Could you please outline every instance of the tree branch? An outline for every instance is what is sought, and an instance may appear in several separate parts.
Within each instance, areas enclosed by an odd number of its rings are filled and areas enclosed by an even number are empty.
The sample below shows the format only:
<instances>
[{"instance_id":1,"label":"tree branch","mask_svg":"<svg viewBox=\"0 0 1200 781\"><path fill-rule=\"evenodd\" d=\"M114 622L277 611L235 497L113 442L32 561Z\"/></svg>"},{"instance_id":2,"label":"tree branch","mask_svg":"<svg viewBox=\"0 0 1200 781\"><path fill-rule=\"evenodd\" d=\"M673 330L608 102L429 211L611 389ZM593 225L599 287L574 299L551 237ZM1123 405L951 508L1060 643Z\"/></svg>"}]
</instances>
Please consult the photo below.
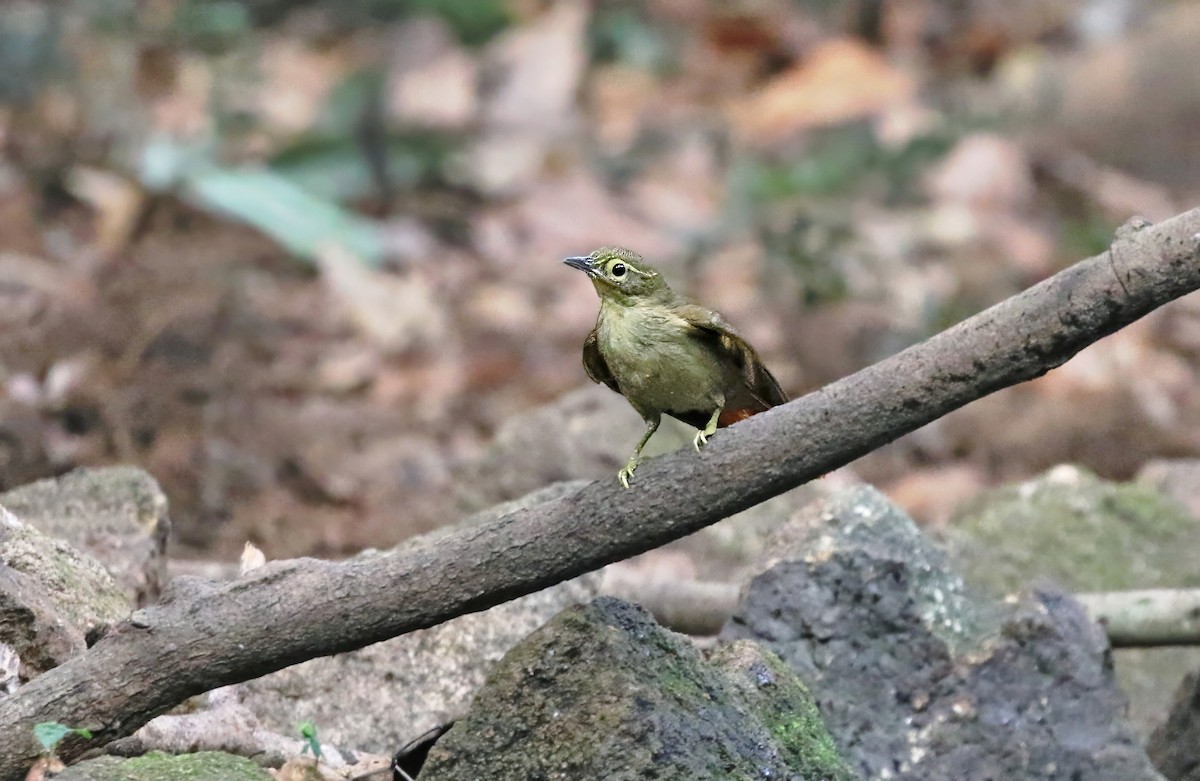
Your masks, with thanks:
<instances>
[{"instance_id":1,"label":"tree branch","mask_svg":"<svg viewBox=\"0 0 1200 781\"><path fill-rule=\"evenodd\" d=\"M189 696L258 676L313 657L347 651L501 603L674 540L825 473L988 393L1038 376L1059 365L1087 345L1200 286L1200 209L1153 227L1123 231L1110 251L1078 264L921 344L802 398L723 430L699 456L689 449L644 463L631 490L623 490L614 479L595 482L570 495L373 557L337 563L306 559L272 563L226 585L196 584L165 603L140 611L81 655L36 678L0 702L0 779L17 779L39 753L30 731L36 722L53 720L90 729L96 738L65 740L58 753L68 760L88 748L128 734Z\"/></svg>"},{"instance_id":2,"label":"tree branch","mask_svg":"<svg viewBox=\"0 0 1200 781\"><path fill-rule=\"evenodd\" d=\"M1085 593L1075 595L1093 619L1102 624L1113 647L1147 647L1200 645L1200 589L1150 589L1134 591Z\"/></svg>"}]
</instances>

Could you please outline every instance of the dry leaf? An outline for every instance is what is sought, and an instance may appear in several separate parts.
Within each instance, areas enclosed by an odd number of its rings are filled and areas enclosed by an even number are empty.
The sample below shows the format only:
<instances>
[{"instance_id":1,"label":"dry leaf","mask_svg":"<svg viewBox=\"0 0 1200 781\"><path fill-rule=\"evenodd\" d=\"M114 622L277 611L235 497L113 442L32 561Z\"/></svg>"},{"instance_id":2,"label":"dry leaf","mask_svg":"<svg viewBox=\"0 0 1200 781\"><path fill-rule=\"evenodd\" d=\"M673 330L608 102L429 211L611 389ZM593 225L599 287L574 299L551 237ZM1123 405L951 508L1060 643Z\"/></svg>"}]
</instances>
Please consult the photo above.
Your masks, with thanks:
<instances>
[{"instance_id":1,"label":"dry leaf","mask_svg":"<svg viewBox=\"0 0 1200 781\"><path fill-rule=\"evenodd\" d=\"M239 576L243 576L249 572L263 566L266 562L266 558L264 552L252 543L247 541L244 546L240 559L239 566Z\"/></svg>"},{"instance_id":2,"label":"dry leaf","mask_svg":"<svg viewBox=\"0 0 1200 781\"><path fill-rule=\"evenodd\" d=\"M376 345L388 352L399 352L417 345L431 343L441 338L447 331L446 317L442 307L437 304L432 288L424 278L414 271L402 276L371 270L355 255L336 245L326 245L317 252L317 262L322 272L322 278L345 308L362 333Z\"/></svg>"},{"instance_id":3,"label":"dry leaf","mask_svg":"<svg viewBox=\"0 0 1200 781\"><path fill-rule=\"evenodd\" d=\"M1014 212L1025 210L1030 206L1036 190L1029 161L1023 150L1013 141L992 133L980 133L963 138L929 174L928 185L930 195L936 202L964 204L973 208L982 208Z\"/></svg>"},{"instance_id":4,"label":"dry leaf","mask_svg":"<svg viewBox=\"0 0 1200 781\"><path fill-rule=\"evenodd\" d=\"M890 107L909 101L916 90L911 77L890 65L878 52L864 44L847 39L839 39L823 44L801 63L773 79L754 95L733 105L729 111L730 119L736 128L752 142L767 143L784 139L802 130L831 125L877 115Z\"/></svg>"},{"instance_id":5,"label":"dry leaf","mask_svg":"<svg viewBox=\"0 0 1200 781\"><path fill-rule=\"evenodd\" d=\"M584 36L589 13L587 5L577 0L563 0L552 5L551 9L527 26L515 29L499 38L491 48L492 71L500 75L501 81L488 100L484 116L492 127L524 130L543 134L562 127L575 110L576 96L587 60Z\"/></svg>"},{"instance_id":6,"label":"dry leaf","mask_svg":"<svg viewBox=\"0 0 1200 781\"><path fill-rule=\"evenodd\" d=\"M103 257L112 257L126 247L140 220L146 200L144 190L134 182L113 172L78 165L70 171L66 180L67 187L74 196L92 207L96 214L94 244Z\"/></svg>"},{"instance_id":7,"label":"dry leaf","mask_svg":"<svg viewBox=\"0 0 1200 781\"><path fill-rule=\"evenodd\" d=\"M534 258L558 259L571 254L584 253L617 240L649 257L664 259L678 249L677 239L643 219L624 204L623 199L603 186L594 174L580 171L535 188L528 197L508 208L483 214L476 235L481 254L506 264L517 265ZM547 272L551 280L559 278Z\"/></svg>"},{"instance_id":8,"label":"dry leaf","mask_svg":"<svg viewBox=\"0 0 1200 781\"><path fill-rule=\"evenodd\" d=\"M479 69L476 60L455 42L445 24L435 19L419 18L405 25L396 40L387 96L388 114L397 121L416 125L451 129L464 127L473 120L478 110Z\"/></svg>"},{"instance_id":9,"label":"dry leaf","mask_svg":"<svg viewBox=\"0 0 1200 781\"><path fill-rule=\"evenodd\" d=\"M310 757L293 758L287 762L278 770L274 771L277 781L326 781L330 779L339 780L341 776L331 773L324 772L315 759Z\"/></svg>"},{"instance_id":10,"label":"dry leaf","mask_svg":"<svg viewBox=\"0 0 1200 781\"><path fill-rule=\"evenodd\" d=\"M341 49L316 51L297 39L280 37L266 42L261 59L262 85L256 96L253 109L268 128L284 132L297 134L309 130L326 104L330 91L348 72L350 66L340 55Z\"/></svg>"},{"instance_id":11,"label":"dry leaf","mask_svg":"<svg viewBox=\"0 0 1200 781\"><path fill-rule=\"evenodd\" d=\"M56 757L47 757L43 756L37 760L30 769L25 777L25 781L47 781L54 778L58 773L65 769L64 763Z\"/></svg>"},{"instance_id":12,"label":"dry leaf","mask_svg":"<svg viewBox=\"0 0 1200 781\"><path fill-rule=\"evenodd\" d=\"M589 131L610 155L622 154L633 145L642 129L643 118L651 113L662 99L662 84L654 75L643 69L619 65L612 65L595 70L589 78Z\"/></svg>"}]
</instances>

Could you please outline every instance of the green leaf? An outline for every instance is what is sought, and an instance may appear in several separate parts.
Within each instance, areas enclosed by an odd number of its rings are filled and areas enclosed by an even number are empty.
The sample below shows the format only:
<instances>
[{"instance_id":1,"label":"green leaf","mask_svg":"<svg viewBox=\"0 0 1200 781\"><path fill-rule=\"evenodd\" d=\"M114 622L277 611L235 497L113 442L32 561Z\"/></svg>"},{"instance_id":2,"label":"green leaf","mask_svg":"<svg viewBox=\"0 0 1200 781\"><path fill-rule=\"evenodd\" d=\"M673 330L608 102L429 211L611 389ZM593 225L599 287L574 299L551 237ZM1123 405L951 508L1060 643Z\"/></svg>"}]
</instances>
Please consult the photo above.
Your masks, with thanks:
<instances>
[{"instance_id":1,"label":"green leaf","mask_svg":"<svg viewBox=\"0 0 1200 781\"><path fill-rule=\"evenodd\" d=\"M317 197L275 173L265 169L225 169L214 167L186 176L183 189L185 196L212 211L225 214L255 227L303 259L312 260L324 245L338 244L370 265L376 265L382 257L382 246L377 226L371 221L340 208L330 201Z\"/></svg>"},{"instance_id":2,"label":"green leaf","mask_svg":"<svg viewBox=\"0 0 1200 781\"><path fill-rule=\"evenodd\" d=\"M478 46L485 43L513 21L513 13L507 0L407 0L406 5L415 13L430 13L441 17L455 32L463 43L469 46Z\"/></svg>"},{"instance_id":3,"label":"green leaf","mask_svg":"<svg viewBox=\"0 0 1200 781\"><path fill-rule=\"evenodd\" d=\"M319 760L322 758L322 754L320 744L317 735L317 727L311 722L304 722L297 726L300 733L305 742L305 746L302 750L302 754L309 751Z\"/></svg>"},{"instance_id":4,"label":"green leaf","mask_svg":"<svg viewBox=\"0 0 1200 781\"><path fill-rule=\"evenodd\" d=\"M225 168L212 161L213 151L203 146L191 146L160 139L147 145L139 162L138 177L149 189L176 191L186 200L208 211L230 217L258 229L304 260L313 261L321 249L329 245L341 246L368 265L378 265L384 252L377 224L309 191L269 168L255 167Z\"/></svg>"},{"instance_id":5,"label":"green leaf","mask_svg":"<svg viewBox=\"0 0 1200 781\"><path fill-rule=\"evenodd\" d=\"M646 19L644 14L631 7L599 7L591 20L588 31L590 49L593 58L597 63L619 62L656 73L667 73L678 65L678 56L666 32Z\"/></svg>"},{"instance_id":6,"label":"green leaf","mask_svg":"<svg viewBox=\"0 0 1200 781\"><path fill-rule=\"evenodd\" d=\"M82 728L73 728L57 722L40 722L33 727L33 734L45 751L50 752L68 735L75 734L87 739L92 738L92 734L89 730Z\"/></svg>"},{"instance_id":7,"label":"green leaf","mask_svg":"<svg viewBox=\"0 0 1200 781\"><path fill-rule=\"evenodd\" d=\"M361 144L352 137L311 137L281 152L269 161L270 169L292 183L315 195L339 202L357 199L379 192L379 184L373 177ZM439 181L452 150L452 145L445 136L413 132L394 135L385 142L386 172L389 184L393 191L409 191L421 186Z\"/></svg>"},{"instance_id":8,"label":"green leaf","mask_svg":"<svg viewBox=\"0 0 1200 781\"><path fill-rule=\"evenodd\" d=\"M187 0L181 4L177 4L170 27L166 32L177 45L196 48L210 52L220 52L234 45L252 31L253 23L250 13L243 3L232 0Z\"/></svg>"}]
</instances>

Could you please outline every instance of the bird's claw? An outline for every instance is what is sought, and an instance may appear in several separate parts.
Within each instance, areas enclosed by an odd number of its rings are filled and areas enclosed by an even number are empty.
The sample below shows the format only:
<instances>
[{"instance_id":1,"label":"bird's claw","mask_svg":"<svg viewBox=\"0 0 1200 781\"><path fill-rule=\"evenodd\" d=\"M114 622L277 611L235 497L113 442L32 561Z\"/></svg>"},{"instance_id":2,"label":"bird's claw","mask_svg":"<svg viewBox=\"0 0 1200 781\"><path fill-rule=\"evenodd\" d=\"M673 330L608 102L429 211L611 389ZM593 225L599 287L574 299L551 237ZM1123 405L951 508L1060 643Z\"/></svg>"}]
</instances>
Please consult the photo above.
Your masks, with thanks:
<instances>
[{"instance_id":1,"label":"bird's claw","mask_svg":"<svg viewBox=\"0 0 1200 781\"><path fill-rule=\"evenodd\" d=\"M617 476L620 483L624 488L629 489L629 481L633 474L638 464L637 460L632 460L626 464L626 466L619 471Z\"/></svg>"},{"instance_id":2,"label":"bird's claw","mask_svg":"<svg viewBox=\"0 0 1200 781\"><path fill-rule=\"evenodd\" d=\"M704 432L706 431L700 430L693 439L696 451L700 452L702 446L707 444L709 435Z\"/></svg>"}]
</instances>

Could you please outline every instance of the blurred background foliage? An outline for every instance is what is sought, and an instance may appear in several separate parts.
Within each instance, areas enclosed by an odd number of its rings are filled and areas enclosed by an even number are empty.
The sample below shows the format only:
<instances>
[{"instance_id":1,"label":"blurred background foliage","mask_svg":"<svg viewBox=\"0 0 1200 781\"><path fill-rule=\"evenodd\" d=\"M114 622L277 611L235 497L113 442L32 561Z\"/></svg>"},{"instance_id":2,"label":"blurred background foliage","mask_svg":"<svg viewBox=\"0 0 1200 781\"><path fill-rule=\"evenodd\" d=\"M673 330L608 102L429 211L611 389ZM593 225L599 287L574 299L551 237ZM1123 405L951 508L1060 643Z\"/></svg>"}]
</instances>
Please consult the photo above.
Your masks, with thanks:
<instances>
[{"instance_id":1,"label":"blurred background foliage","mask_svg":"<svg viewBox=\"0 0 1200 781\"><path fill-rule=\"evenodd\" d=\"M622 1L387 0L353 3L286 0L15 0L0 10L0 488L83 465L140 462L167 487L183 547L226 556L250 538L275 555L345 552L390 543L458 516L460 484L505 422L585 385L578 348L595 315L594 293L557 261L611 242L628 245L661 264L680 289L720 309L747 333L794 396L887 355L1108 246L1115 228L1136 214L1160 221L1196 202L1200 187L1200 3L1163 0L855 0ZM1074 460L1110 477L1131 477L1149 460L1200 452L1200 305L1189 299L1106 341L1047 378L974 406L854 464L853 473L880 485L927 523L944 522L956 502L985 486Z\"/></svg>"}]
</instances>

